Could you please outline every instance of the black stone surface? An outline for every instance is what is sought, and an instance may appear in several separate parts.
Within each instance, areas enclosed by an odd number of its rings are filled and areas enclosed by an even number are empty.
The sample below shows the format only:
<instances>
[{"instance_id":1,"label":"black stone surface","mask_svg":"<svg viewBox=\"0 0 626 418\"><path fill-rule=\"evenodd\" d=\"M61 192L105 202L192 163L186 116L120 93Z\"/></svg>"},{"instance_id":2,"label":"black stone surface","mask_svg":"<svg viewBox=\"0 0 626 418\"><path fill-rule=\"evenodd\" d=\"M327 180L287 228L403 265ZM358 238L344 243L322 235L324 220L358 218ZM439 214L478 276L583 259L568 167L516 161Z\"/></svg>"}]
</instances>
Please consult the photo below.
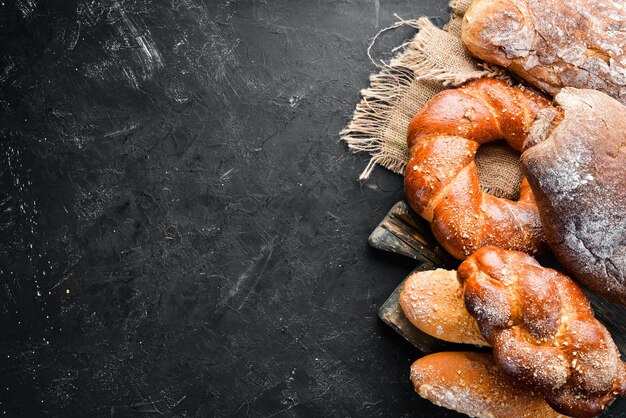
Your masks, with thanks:
<instances>
[{"instance_id":1,"label":"black stone surface","mask_svg":"<svg viewBox=\"0 0 626 418\"><path fill-rule=\"evenodd\" d=\"M414 262L367 248L367 237L390 207L402 197L401 178L380 169L364 184L356 180L368 157L352 155L338 139L373 69L366 56L367 42L376 32L394 21L393 12L405 18L428 15L441 25L448 13L445 0L268 0L264 1L134 0L6 0L0 4L0 108L2 112L0 152L0 314L2 318L0 349L0 412L10 416L255 416L316 416L457 417L418 398L408 382L408 367L420 354L378 320L376 310L411 269ZM383 37L376 56L407 38L413 33L401 30Z\"/></svg>"}]
</instances>

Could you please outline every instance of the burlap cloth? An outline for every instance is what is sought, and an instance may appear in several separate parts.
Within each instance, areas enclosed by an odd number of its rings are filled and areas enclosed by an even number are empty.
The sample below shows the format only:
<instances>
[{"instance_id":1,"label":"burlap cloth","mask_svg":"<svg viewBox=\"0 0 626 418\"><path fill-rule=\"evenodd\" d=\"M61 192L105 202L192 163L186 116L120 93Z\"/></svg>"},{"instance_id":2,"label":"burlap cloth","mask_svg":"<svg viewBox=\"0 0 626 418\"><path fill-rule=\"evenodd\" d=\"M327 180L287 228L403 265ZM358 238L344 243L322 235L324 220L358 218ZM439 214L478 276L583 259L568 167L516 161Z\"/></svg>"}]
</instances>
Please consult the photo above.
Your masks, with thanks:
<instances>
[{"instance_id":1,"label":"burlap cloth","mask_svg":"<svg viewBox=\"0 0 626 418\"><path fill-rule=\"evenodd\" d=\"M507 72L501 69L489 66L472 58L460 39L462 17L473 0L453 0L450 4L452 12L449 23L443 29L439 29L426 18L415 20L403 20L393 26L408 25L416 27L419 31L412 40L403 46L403 50L377 74L370 76L370 86L361 92L362 97L349 124L341 133L341 137L354 152L369 152L372 158L359 178L366 179L377 164L402 175L409 158L406 140L408 125L413 117L429 99L442 90L456 86L470 80L485 77L498 78L511 82ZM482 188L490 194L515 200L518 196L523 175L519 167L519 154L503 143L481 145L475 159Z\"/></svg>"}]
</instances>

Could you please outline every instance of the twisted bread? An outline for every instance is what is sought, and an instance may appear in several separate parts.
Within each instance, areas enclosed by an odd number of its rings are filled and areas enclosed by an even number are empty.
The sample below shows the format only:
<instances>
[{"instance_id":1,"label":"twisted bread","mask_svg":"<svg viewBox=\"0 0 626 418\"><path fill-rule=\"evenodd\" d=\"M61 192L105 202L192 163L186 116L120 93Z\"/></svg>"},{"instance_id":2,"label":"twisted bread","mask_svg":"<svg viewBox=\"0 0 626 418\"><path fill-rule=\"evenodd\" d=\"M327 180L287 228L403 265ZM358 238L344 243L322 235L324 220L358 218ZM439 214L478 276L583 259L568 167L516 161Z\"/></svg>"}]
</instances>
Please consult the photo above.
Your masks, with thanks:
<instances>
[{"instance_id":1,"label":"twisted bread","mask_svg":"<svg viewBox=\"0 0 626 418\"><path fill-rule=\"evenodd\" d=\"M411 157L405 171L404 185L408 203L420 215L430 222L435 237L450 254L459 259L463 259L484 245L493 245L534 254L544 251L546 245L534 197L526 179L523 180L520 197L517 202L495 197L483 192L480 188L474 157L481 144L503 139L514 149L520 151L526 138L526 134L538 110L549 106L549 101L527 89L511 87L498 80L484 79L468 83L464 87L444 91L435 96L412 120L408 133L408 145Z\"/></svg>"},{"instance_id":2,"label":"twisted bread","mask_svg":"<svg viewBox=\"0 0 626 418\"><path fill-rule=\"evenodd\" d=\"M493 247L485 247L475 253L460 265L456 275L463 286L466 306L470 314L475 318L484 337L493 347L494 360L503 371L516 380L542 391L548 404L561 413L578 417L590 417L598 414L617 396L626 395L626 368L610 335L603 325L595 319L589 303L584 294L572 280L557 271L543 267L531 257L520 252L508 251Z\"/></svg>"}]
</instances>

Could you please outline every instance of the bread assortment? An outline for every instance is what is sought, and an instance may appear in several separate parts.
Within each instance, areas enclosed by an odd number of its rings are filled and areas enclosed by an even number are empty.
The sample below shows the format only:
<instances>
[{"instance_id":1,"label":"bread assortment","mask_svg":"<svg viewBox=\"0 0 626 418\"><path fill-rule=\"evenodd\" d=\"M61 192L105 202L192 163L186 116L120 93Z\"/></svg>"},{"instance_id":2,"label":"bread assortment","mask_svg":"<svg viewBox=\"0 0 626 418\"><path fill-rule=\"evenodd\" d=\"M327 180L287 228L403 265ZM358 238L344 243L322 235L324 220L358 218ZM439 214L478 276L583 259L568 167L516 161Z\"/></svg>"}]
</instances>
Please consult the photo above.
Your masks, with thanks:
<instances>
[{"instance_id":1,"label":"bread assortment","mask_svg":"<svg viewBox=\"0 0 626 418\"><path fill-rule=\"evenodd\" d=\"M595 317L584 293L571 279L555 270L544 268L528 254L538 251L522 248L527 253L499 248L482 241L474 241L475 247L456 272L443 270L413 273L406 281L400 296L400 305L407 319L423 332L446 341L493 348L492 353L437 353L416 361L411 368L411 379L417 392L434 403L473 416L557 416L592 417L599 414L618 397L626 395L626 367L608 331ZM524 125L522 164L528 179L527 187L537 212L552 248L563 264L592 289L622 303L626 230L626 177L623 164L626 160L626 107L600 92L566 88L557 96L555 105L544 104L532 112L532 126ZM437 95L416 117L409 130L409 147L415 167L408 166L405 184L408 199L422 216L433 221L439 208L453 211L447 220L456 218L460 207L455 202L471 202L474 195L490 198L478 187L478 181L455 184L465 171L474 170L472 158L482 139L490 136L472 125L485 97L492 103L497 103L492 88L500 89L499 82L481 80ZM448 239L483 231L480 221L462 222L450 223L458 228L456 234L439 234L437 221L431 224L436 237L446 249L455 248ZM460 109L471 109L472 121L461 119L446 130L440 121L457 119ZM494 223L507 218L487 218L492 231L505 225ZM507 242L500 246L510 248L517 242L504 232ZM498 118L497 129L501 129L507 117ZM476 142L463 150L458 144ZM429 187L414 187L421 182Z\"/></svg>"},{"instance_id":2,"label":"bread assortment","mask_svg":"<svg viewBox=\"0 0 626 418\"><path fill-rule=\"evenodd\" d=\"M568 272L591 290L621 305L626 305L626 174L624 169L626 162L626 107L615 100L597 91L565 88L555 98L557 107L540 112L532 129L521 158L521 164L535 193L545 233L555 256Z\"/></svg>"},{"instance_id":3,"label":"bread assortment","mask_svg":"<svg viewBox=\"0 0 626 418\"><path fill-rule=\"evenodd\" d=\"M485 61L505 67L534 86L554 95L564 87L586 88L601 91L626 104L626 9L622 0L475 0L464 16L462 24L462 40L472 54Z\"/></svg>"},{"instance_id":4,"label":"bread assortment","mask_svg":"<svg viewBox=\"0 0 626 418\"><path fill-rule=\"evenodd\" d=\"M405 282L400 299L402 309L408 319L420 330L447 341L486 346L487 341L493 348L492 353L437 353L418 360L411 366L411 376L416 392L438 405L474 416L557 416L592 417L603 411L610 402L626 393L626 365L620 360L619 353L609 333L594 317L589 303L581 289L568 277L554 270L543 267L528 254L491 247L484 247L464 261L456 271L438 270L413 273ZM483 339L477 338L474 327L479 329Z\"/></svg>"},{"instance_id":5,"label":"bread assortment","mask_svg":"<svg viewBox=\"0 0 626 418\"><path fill-rule=\"evenodd\" d=\"M429 221L435 238L452 256L462 261L457 271L439 269L414 273L406 279L399 297L400 308L410 323L427 334L448 342L474 345L490 352L441 352L418 359L411 368L411 379L417 393L436 404L475 417L593 417L605 410L618 397L626 395L626 366L608 330L596 318L584 293L572 279L556 270L543 267L531 256L552 251L562 270L601 296L626 307L626 66L626 8L621 0L475 0L463 17L462 40L473 55L490 63L503 66L531 85L555 97L553 102L523 85L511 86L499 80L476 80L437 94L417 113L408 127L407 142L410 159L405 170L404 184L407 201L417 214ZM520 153L524 176L518 201L496 198L481 189L474 157L481 144L501 140Z\"/></svg>"},{"instance_id":6,"label":"bread assortment","mask_svg":"<svg viewBox=\"0 0 626 418\"><path fill-rule=\"evenodd\" d=\"M529 89L511 87L502 81L483 79L471 82L460 88L443 91L430 100L413 119L409 127L407 140L411 157L405 171L404 184L407 201L416 212L430 222L435 237L450 254L462 260L484 245L493 245L534 254L544 252L546 245L539 215L533 194L527 182L523 181L519 200L515 202L492 196L481 190L474 158L481 144L503 139L515 150L521 151L529 129L538 111L549 106L549 101Z\"/></svg>"}]
</instances>

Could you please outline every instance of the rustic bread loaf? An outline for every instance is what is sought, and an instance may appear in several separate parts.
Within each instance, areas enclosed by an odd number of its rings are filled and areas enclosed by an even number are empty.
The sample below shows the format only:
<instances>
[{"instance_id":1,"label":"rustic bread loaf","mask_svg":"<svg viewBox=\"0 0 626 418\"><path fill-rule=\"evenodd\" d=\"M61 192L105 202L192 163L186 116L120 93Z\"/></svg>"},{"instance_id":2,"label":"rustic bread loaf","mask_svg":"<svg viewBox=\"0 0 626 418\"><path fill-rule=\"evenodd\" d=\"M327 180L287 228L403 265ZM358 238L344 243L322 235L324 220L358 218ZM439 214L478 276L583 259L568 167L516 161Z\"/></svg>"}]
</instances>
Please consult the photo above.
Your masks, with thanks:
<instances>
[{"instance_id":1,"label":"rustic bread loaf","mask_svg":"<svg viewBox=\"0 0 626 418\"><path fill-rule=\"evenodd\" d=\"M589 88L605 92L626 105L626 8L623 0L475 0L464 16L462 24L462 40L472 54L484 60L507 68L533 85L554 95L563 87Z\"/></svg>"},{"instance_id":2,"label":"rustic bread loaf","mask_svg":"<svg viewBox=\"0 0 626 418\"><path fill-rule=\"evenodd\" d=\"M555 97L559 108L542 111L533 126L521 159L521 164L535 194L545 232L553 252L569 273L593 291L622 305L626 305L626 107L608 96L596 91L565 88Z\"/></svg>"},{"instance_id":3,"label":"rustic bread loaf","mask_svg":"<svg viewBox=\"0 0 626 418\"><path fill-rule=\"evenodd\" d=\"M626 394L626 365L622 362L617 348L606 328L595 319L590 305L581 289L568 277L554 270L543 267L529 255L520 252L503 250L495 247L484 247L465 260L457 269L457 276L463 287L467 311L475 318L484 337L492 345L495 364L509 376L533 390L540 391L549 405L559 412L576 417L591 417L598 414L617 397Z\"/></svg>"},{"instance_id":4,"label":"rustic bread loaf","mask_svg":"<svg viewBox=\"0 0 626 418\"><path fill-rule=\"evenodd\" d=\"M408 130L408 146L411 157L405 171L404 183L407 202L421 216L430 222L435 237L450 254L459 259L463 259L484 245L493 245L534 254L543 252L547 247L534 197L526 180L522 182L520 197L517 202L495 197L481 190L474 158L478 149L482 144L503 139L514 149L520 151L537 111L550 105L547 99L530 90L518 87L510 87L505 82L489 79L482 79L470 82L460 88L446 90L433 97L413 119Z\"/></svg>"},{"instance_id":5,"label":"rustic bread loaf","mask_svg":"<svg viewBox=\"0 0 626 418\"><path fill-rule=\"evenodd\" d=\"M402 310L409 321L419 329L427 334L445 341L483 346L489 345L482 336L475 320L468 312L465 306L462 289L458 280L456 271L452 270L437 269L430 271L418 271L411 274L405 282L400 297L400 303Z\"/></svg>"},{"instance_id":6,"label":"rustic bread loaf","mask_svg":"<svg viewBox=\"0 0 626 418\"><path fill-rule=\"evenodd\" d=\"M487 353L459 352L441 352L426 356L414 362L411 368L411 380L418 394L437 405L463 413L472 417L493 418L556 418L564 416L550 408L538 392L533 393L510 379L495 366L491 354Z\"/></svg>"}]
</instances>

